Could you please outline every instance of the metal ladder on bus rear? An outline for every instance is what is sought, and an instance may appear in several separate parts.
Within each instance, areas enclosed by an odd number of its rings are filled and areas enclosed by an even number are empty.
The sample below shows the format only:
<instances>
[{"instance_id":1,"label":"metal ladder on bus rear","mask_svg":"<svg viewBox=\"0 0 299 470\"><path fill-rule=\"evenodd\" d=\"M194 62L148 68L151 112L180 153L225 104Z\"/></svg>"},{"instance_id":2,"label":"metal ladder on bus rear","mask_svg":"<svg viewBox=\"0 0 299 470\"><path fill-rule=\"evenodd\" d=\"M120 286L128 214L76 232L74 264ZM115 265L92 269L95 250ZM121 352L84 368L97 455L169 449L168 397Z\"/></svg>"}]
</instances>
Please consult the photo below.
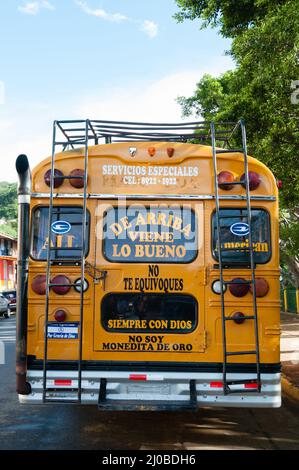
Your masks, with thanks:
<instances>
[{"instance_id":1,"label":"metal ladder on bus rear","mask_svg":"<svg viewBox=\"0 0 299 470\"><path fill-rule=\"evenodd\" d=\"M69 393L71 389L60 387L60 385L58 390L54 387L47 387L48 376L47 374L49 362L48 359L48 326L50 325L49 318L50 296L50 289L56 285L51 283L51 264L52 266L51 252L57 248L51 246L51 228L53 220L54 199L55 161L56 149L58 145L62 145L62 143L56 140L57 131L57 127L62 130L58 121L54 121L53 128L53 135L51 163L49 208L47 257L46 268L46 294L45 311L44 334L44 348L43 371L43 391L42 398L44 403L51 403L55 402L64 403L81 403L82 389L82 360L83 338L84 299L84 292L85 266L87 211L87 191L88 169L88 153L89 131L89 121L85 121L85 139L77 143L84 147L84 176L59 176L59 179L70 179L74 178L78 179L82 178L84 181L82 212L82 244L80 248L80 259L81 271L80 310L80 317L78 326L79 332L78 356L77 365L77 387L73 387L71 391L77 390L77 396L72 400L63 398L55 397L56 392L62 393L66 392ZM76 284L59 284L59 286L65 286L74 287Z\"/></svg>"},{"instance_id":2,"label":"metal ladder on bus rear","mask_svg":"<svg viewBox=\"0 0 299 470\"><path fill-rule=\"evenodd\" d=\"M246 129L244 120L240 120L237 127L241 128L242 138L242 149L218 149L216 145L216 136L215 123L211 122L211 133L213 157L214 180L215 190L216 216L217 249L219 261L221 300L222 334L223 342L223 389L224 395L235 393L240 394L261 392L260 354L259 341L258 317L255 270L254 251L252 241L252 217L249 181L247 145ZM246 185L246 194L247 218L249 229L249 250L251 279L242 283L252 286L253 302L253 314L244 316L245 320L254 321L255 350L247 351L227 351L227 332L228 324L233 318L226 315L225 296L226 287L235 283L234 281L225 281L222 254L223 253L221 235L221 212L218 182L218 175L217 154L230 154L233 153L241 153L244 158L244 168L245 180L226 184L233 185ZM232 381L227 379L228 371L228 357L247 356L255 356L256 374L256 378ZM230 386L245 385L252 384L254 388L231 388ZM239 280L236 284L242 284Z\"/></svg>"}]
</instances>

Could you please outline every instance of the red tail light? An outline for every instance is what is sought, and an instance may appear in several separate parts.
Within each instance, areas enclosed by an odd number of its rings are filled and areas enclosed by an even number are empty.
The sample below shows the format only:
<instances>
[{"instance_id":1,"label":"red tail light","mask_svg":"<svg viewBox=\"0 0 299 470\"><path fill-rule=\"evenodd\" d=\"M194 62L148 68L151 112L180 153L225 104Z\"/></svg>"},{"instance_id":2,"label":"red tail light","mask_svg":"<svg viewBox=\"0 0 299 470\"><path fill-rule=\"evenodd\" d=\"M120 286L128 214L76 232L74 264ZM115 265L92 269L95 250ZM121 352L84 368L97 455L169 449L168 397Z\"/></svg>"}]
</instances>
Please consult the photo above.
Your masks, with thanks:
<instances>
[{"instance_id":1,"label":"red tail light","mask_svg":"<svg viewBox=\"0 0 299 470\"><path fill-rule=\"evenodd\" d=\"M54 172L54 188L56 188L62 185L64 181L63 174L60 170L55 169ZM51 169L50 169L45 173L44 178L44 180L47 186L51 187Z\"/></svg>"},{"instance_id":2,"label":"red tail light","mask_svg":"<svg viewBox=\"0 0 299 470\"><path fill-rule=\"evenodd\" d=\"M145 381L147 380L147 376L142 374L130 374L129 379L129 380L136 381Z\"/></svg>"},{"instance_id":3,"label":"red tail light","mask_svg":"<svg viewBox=\"0 0 299 470\"><path fill-rule=\"evenodd\" d=\"M233 183L235 180L234 174L228 171L223 171L218 174L218 185L221 189L226 190L231 190L233 187L233 185L223 184L224 183Z\"/></svg>"},{"instance_id":4,"label":"red tail light","mask_svg":"<svg viewBox=\"0 0 299 470\"><path fill-rule=\"evenodd\" d=\"M277 185L278 189L282 189L283 188L283 184L282 180L277 180Z\"/></svg>"},{"instance_id":5,"label":"red tail light","mask_svg":"<svg viewBox=\"0 0 299 470\"><path fill-rule=\"evenodd\" d=\"M68 379L58 379L54 380L54 385L57 386L71 386L72 384L72 380Z\"/></svg>"},{"instance_id":6,"label":"red tail light","mask_svg":"<svg viewBox=\"0 0 299 470\"><path fill-rule=\"evenodd\" d=\"M76 188L83 188L84 186L84 170L80 169L73 169L75 170L71 171L70 176L73 177L69 180L71 185ZM73 178L76 177L78 178Z\"/></svg>"},{"instance_id":7,"label":"red tail light","mask_svg":"<svg viewBox=\"0 0 299 470\"><path fill-rule=\"evenodd\" d=\"M233 279L234 284L229 285L229 289L232 295L233 295L236 297L243 297L249 292L250 286L249 284L246 284L242 283L247 281L246 280L242 278L237 278ZM239 281L240 283L237 282Z\"/></svg>"},{"instance_id":8,"label":"red tail light","mask_svg":"<svg viewBox=\"0 0 299 470\"><path fill-rule=\"evenodd\" d=\"M244 317L246 316L241 312L237 312L233 314L232 317L234 319L233 321L237 324L242 324L246 321Z\"/></svg>"},{"instance_id":9,"label":"red tail light","mask_svg":"<svg viewBox=\"0 0 299 470\"><path fill-rule=\"evenodd\" d=\"M71 282L69 278L63 275L57 275L51 280L51 284L55 284L51 287L55 293L59 295L63 295L67 294L70 290L71 286L70 287Z\"/></svg>"},{"instance_id":10,"label":"red tail light","mask_svg":"<svg viewBox=\"0 0 299 470\"><path fill-rule=\"evenodd\" d=\"M269 290L269 285L267 281L263 278L256 278L256 296L259 297L264 297L268 294ZM250 286L250 290L252 294L252 286Z\"/></svg>"},{"instance_id":11,"label":"red tail light","mask_svg":"<svg viewBox=\"0 0 299 470\"><path fill-rule=\"evenodd\" d=\"M211 382L210 385L211 388L223 388L223 382Z\"/></svg>"},{"instance_id":12,"label":"red tail light","mask_svg":"<svg viewBox=\"0 0 299 470\"><path fill-rule=\"evenodd\" d=\"M31 285L32 289L36 294L41 295L45 295L46 291L46 275L39 275L33 278Z\"/></svg>"},{"instance_id":13,"label":"red tail light","mask_svg":"<svg viewBox=\"0 0 299 470\"><path fill-rule=\"evenodd\" d=\"M259 174L255 172L251 171L250 170L248 174L249 180L249 188L250 190L254 190L258 188L261 182L261 179ZM244 182L243 185L244 188L246 188L245 179L245 174L243 174L240 179L241 182Z\"/></svg>"},{"instance_id":14,"label":"red tail light","mask_svg":"<svg viewBox=\"0 0 299 470\"><path fill-rule=\"evenodd\" d=\"M245 384L244 387L246 389L258 389L259 387L258 383L247 383L249 384Z\"/></svg>"},{"instance_id":15,"label":"red tail light","mask_svg":"<svg viewBox=\"0 0 299 470\"><path fill-rule=\"evenodd\" d=\"M65 321L67 317L67 313L63 310L57 310L54 315L55 320L60 323Z\"/></svg>"}]
</instances>

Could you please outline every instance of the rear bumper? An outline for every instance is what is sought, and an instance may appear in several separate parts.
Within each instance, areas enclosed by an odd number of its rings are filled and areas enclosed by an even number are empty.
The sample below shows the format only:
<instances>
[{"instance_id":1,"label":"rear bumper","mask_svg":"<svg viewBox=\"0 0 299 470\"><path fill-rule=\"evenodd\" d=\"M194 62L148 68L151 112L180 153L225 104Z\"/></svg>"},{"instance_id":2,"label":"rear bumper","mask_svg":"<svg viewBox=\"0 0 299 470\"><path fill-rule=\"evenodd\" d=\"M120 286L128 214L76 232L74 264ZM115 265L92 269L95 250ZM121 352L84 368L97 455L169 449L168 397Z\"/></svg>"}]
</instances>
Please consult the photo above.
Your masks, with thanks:
<instances>
[{"instance_id":1,"label":"rear bumper","mask_svg":"<svg viewBox=\"0 0 299 470\"><path fill-rule=\"evenodd\" d=\"M105 409L122 409L121 404L124 404L123 409L127 409L127 403L134 403L134 409L174 409L174 404L176 409L185 408L190 400L190 381L195 381L196 406L244 407L277 408L281 406L281 373L262 373L261 378L262 384L261 393L253 391L249 393L243 392L225 395L221 386L222 374L213 372L209 373L159 372L142 372L143 381L139 380L141 372L127 371L106 371L82 370L82 391L81 404L98 404L101 379L106 379L106 399L110 406ZM61 402L76 401L78 384L76 371L56 370L48 370L47 375L47 389L51 389L47 394L48 399ZM41 370L28 370L27 380L30 384L32 391L30 395L19 395L20 403L42 403L43 374ZM227 380L241 380L256 379L255 373L228 373Z\"/></svg>"}]
</instances>

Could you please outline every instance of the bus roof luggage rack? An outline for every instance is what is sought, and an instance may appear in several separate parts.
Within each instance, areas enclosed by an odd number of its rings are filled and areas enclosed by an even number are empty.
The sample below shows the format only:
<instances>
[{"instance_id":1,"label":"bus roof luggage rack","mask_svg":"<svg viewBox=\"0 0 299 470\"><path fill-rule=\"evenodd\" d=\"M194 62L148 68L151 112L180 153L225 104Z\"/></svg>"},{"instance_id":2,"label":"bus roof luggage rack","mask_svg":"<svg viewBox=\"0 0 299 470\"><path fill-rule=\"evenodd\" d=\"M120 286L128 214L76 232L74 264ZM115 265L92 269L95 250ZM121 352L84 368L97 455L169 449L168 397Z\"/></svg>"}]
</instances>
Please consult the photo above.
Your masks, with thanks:
<instances>
[{"instance_id":1,"label":"bus roof luggage rack","mask_svg":"<svg viewBox=\"0 0 299 470\"><path fill-rule=\"evenodd\" d=\"M142 123L119 121L92 120L88 119L86 120L79 120L55 121L55 128L59 131L60 135L59 140L56 140L56 145L62 146L62 150L73 149L77 146L84 146L90 142L95 145L102 143L108 144L122 142L143 142L152 141L161 142L165 141L170 142L186 142L194 139L197 142L206 143L210 142L211 136L211 129L210 122L202 121L175 123ZM230 141L237 129L239 123L233 122L219 122L217 125L216 136L216 140L223 145L229 147ZM217 150L218 153L235 152L242 152L239 150Z\"/></svg>"},{"instance_id":2,"label":"bus roof luggage rack","mask_svg":"<svg viewBox=\"0 0 299 470\"><path fill-rule=\"evenodd\" d=\"M246 129L244 120L240 120L233 132L241 129L242 149L231 149L219 150L216 145L218 140L216 124L211 122L211 135L213 155L214 182L216 210L216 221L217 249L219 260L220 281L221 285L221 305L222 327L223 357L223 391L225 396L231 393L261 393L260 353L259 344L258 315L256 289L255 271L256 267L254 256L254 251L252 239L252 222L251 203L249 183L249 177L247 147ZM251 280L235 281L230 281L224 280L224 271L226 262L223 258L222 254L230 250L222 248L223 241L221 235L221 220L227 217L221 215L220 198L219 193L217 155L225 153L240 153L243 155L245 179L237 183L245 186L246 192L247 220L249 228L249 235L248 233L249 245L246 251L249 253L249 265ZM240 284L251 285L253 297L253 315L244 316L254 321L254 339L255 349L251 351L241 351L227 352L227 329L229 324L226 322L232 318L226 315L225 294L225 286L234 284ZM228 357L247 356L245 355L255 356L256 376L255 382L257 388L245 388L241 390L231 389L229 385L233 385L227 378ZM240 383L246 385L245 380Z\"/></svg>"}]
</instances>

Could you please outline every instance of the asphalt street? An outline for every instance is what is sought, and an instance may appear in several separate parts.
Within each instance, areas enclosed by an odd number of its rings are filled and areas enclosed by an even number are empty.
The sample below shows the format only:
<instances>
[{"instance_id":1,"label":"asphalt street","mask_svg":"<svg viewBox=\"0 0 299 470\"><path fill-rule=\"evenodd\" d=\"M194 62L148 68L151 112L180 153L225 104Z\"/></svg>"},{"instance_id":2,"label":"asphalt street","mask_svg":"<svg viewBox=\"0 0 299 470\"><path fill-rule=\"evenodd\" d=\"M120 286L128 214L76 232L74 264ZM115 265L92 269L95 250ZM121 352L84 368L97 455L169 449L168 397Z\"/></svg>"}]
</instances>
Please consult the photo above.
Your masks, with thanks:
<instances>
[{"instance_id":1,"label":"asphalt street","mask_svg":"<svg viewBox=\"0 0 299 470\"><path fill-rule=\"evenodd\" d=\"M284 399L281 409L245 409L203 408L196 413L188 412L101 412L94 406L56 405L19 405L15 390L15 376L14 372L15 350L15 317L8 319L0 318L0 340L5 342L6 363L0 366L0 450L42 450L59 449L98 450L170 450L255 449L284 450L299 449L299 406Z\"/></svg>"}]
</instances>

